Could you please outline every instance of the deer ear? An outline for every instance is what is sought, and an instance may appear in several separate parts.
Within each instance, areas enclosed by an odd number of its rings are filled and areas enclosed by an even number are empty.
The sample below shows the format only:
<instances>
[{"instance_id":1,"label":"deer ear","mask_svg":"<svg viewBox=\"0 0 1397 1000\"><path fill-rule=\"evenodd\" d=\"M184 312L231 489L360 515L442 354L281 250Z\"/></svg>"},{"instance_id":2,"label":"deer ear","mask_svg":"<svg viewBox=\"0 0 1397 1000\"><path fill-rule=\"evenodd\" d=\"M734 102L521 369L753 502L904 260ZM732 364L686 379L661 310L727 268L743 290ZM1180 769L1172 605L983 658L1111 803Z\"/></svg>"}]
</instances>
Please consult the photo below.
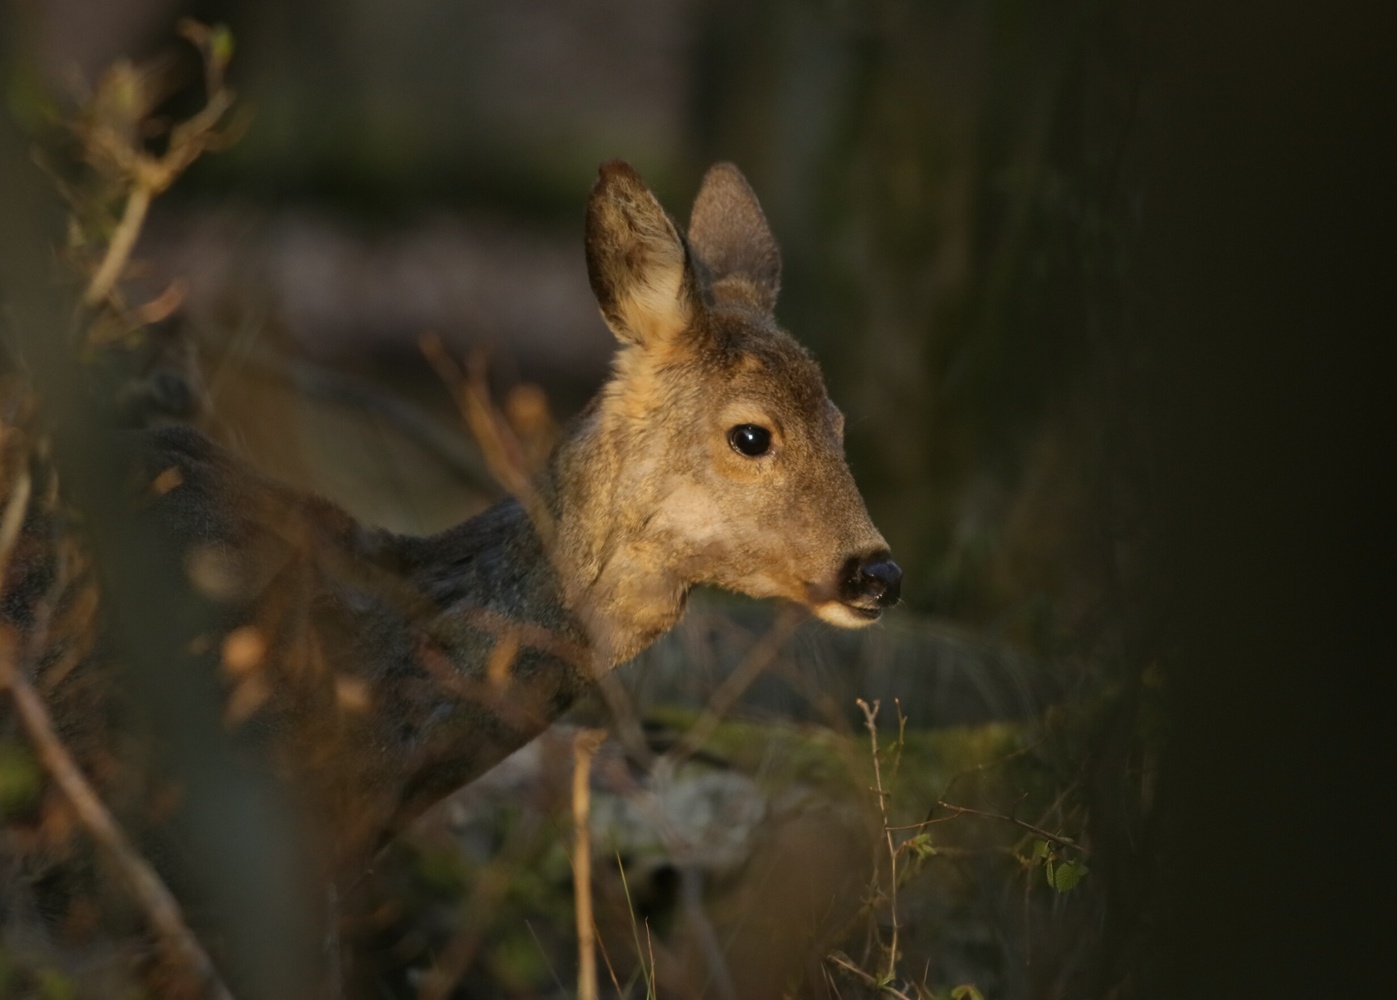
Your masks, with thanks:
<instances>
[{"instance_id":1,"label":"deer ear","mask_svg":"<svg viewBox=\"0 0 1397 1000\"><path fill-rule=\"evenodd\" d=\"M690 244L710 275L712 292L716 300L736 298L768 312L773 311L779 290L781 265L780 252L755 195L740 171L732 163L719 163L710 168L705 176L694 204L688 233Z\"/></svg>"},{"instance_id":2,"label":"deer ear","mask_svg":"<svg viewBox=\"0 0 1397 1000\"><path fill-rule=\"evenodd\" d=\"M617 159L602 166L588 204L586 226L586 250L589 279L605 320L619 340L648 348L673 345L693 323L700 299L688 248L678 230L635 170L628 164Z\"/></svg>"}]
</instances>

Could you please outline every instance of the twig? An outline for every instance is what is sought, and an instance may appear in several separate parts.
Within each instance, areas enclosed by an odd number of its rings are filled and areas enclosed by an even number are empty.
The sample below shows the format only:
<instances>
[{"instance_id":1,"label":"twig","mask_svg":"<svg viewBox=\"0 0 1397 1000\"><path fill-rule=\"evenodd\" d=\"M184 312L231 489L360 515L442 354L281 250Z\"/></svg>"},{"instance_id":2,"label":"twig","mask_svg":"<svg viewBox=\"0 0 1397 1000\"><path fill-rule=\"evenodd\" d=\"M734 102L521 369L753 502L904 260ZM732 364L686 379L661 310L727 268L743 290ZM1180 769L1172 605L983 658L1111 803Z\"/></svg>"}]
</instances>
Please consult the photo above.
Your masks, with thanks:
<instances>
[{"instance_id":1,"label":"twig","mask_svg":"<svg viewBox=\"0 0 1397 1000\"><path fill-rule=\"evenodd\" d=\"M938 799L935 804L958 815L971 815L1010 823L1049 842L1071 848L1084 855L1089 855L1090 851L1070 838L1019 819L1011 815L957 805ZM934 824L941 820L929 819L929 820L898 829L912 829Z\"/></svg>"},{"instance_id":2,"label":"twig","mask_svg":"<svg viewBox=\"0 0 1397 1000\"><path fill-rule=\"evenodd\" d=\"M141 231L152 199L170 186L204 151L221 147L231 140L232 132L216 133L217 126L234 104L234 93L224 85L223 75L231 49L231 40L225 29L211 28L186 18L179 25L181 34L199 50L204 62L206 95L204 108L172 129L165 153L157 157L149 154L120 131L98 120L84 138L89 155L102 158L130 183L123 215L83 296L83 304L90 309L107 300L120 278Z\"/></svg>"},{"instance_id":3,"label":"twig","mask_svg":"<svg viewBox=\"0 0 1397 1000\"><path fill-rule=\"evenodd\" d=\"M572 807L574 830L573 873L579 961L577 1000L597 1000L597 976L595 950L595 930L591 890L589 813L590 809L589 782L591 759L605 738L604 731L584 728L577 732L573 740L574 762L572 789Z\"/></svg>"},{"instance_id":4,"label":"twig","mask_svg":"<svg viewBox=\"0 0 1397 1000\"><path fill-rule=\"evenodd\" d=\"M73 808L78 820L93 838L108 853L167 950L204 985L205 995L216 1000L232 1000L232 995L221 980L205 950L187 926L177 901L156 873L136 851L106 809L55 732L41 699L15 664L13 632L0 633L0 690L9 690L24 729L49 774Z\"/></svg>"},{"instance_id":5,"label":"twig","mask_svg":"<svg viewBox=\"0 0 1397 1000\"><path fill-rule=\"evenodd\" d=\"M523 507L551 558L555 532L551 514L535 486L520 442L491 401L482 363L478 360L463 370L451 357L438 336L430 333L420 338L418 347L451 391L463 418L475 438L491 474Z\"/></svg>"},{"instance_id":6,"label":"twig","mask_svg":"<svg viewBox=\"0 0 1397 1000\"><path fill-rule=\"evenodd\" d=\"M91 280L83 298L84 305L92 307L104 301L111 292L125 266L141 230L154 193L153 185L143 176L138 176L126 202L121 221L113 234L101 263Z\"/></svg>"},{"instance_id":7,"label":"twig","mask_svg":"<svg viewBox=\"0 0 1397 1000\"><path fill-rule=\"evenodd\" d=\"M994 760L977 764L959 771L948 780L941 793L941 797L947 796L958 781L972 774L979 774L1001 766L1036 749L1042 742L1042 736Z\"/></svg>"},{"instance_id":8,"label":"twig","mask_svg":"<svg viewBox=\"0 0 1397 1000\"><path fill-rule=\"evenodd\" d=\"M888 949L887 969L882 979L883 983L890 983L895 979L899 937L899 929L897 909L897 861L898 853L889 821L887 806L888 792L884 789L881 775L876 720L880 705L877 699L871 705L860 698L856 702L863 712L869 733L877 797L882 827L890 861L889 886L889 908L891 923L891 939Z\"/></svg>"},{"instance_id":9,"label":"twig","mask_svg":"<svg viewBox=\"0 0 1397 1000\"><path fill-rule=\"evenodd\" d=\"M4 579L15 543L18 539L27 512L32 486L32 480L27 470L21 467L15 479L3 516L0 516L0 585L3 585ZM27 459L28 455L21 455L22 460Z\"/></svg>"},{"instance_id":10,"label":"twig","mask_svg":"<svg viewBox=\"0 0 1397 1000\"><path fill-rule=\"evenodd\" d=\"M880 983L878 979L856 965L841 953L833 952L825 957L828 962L852 974L866 984L876 988L900 1000L913 1000L907 994L886 983Z\"/></svg>"}]
</instances>

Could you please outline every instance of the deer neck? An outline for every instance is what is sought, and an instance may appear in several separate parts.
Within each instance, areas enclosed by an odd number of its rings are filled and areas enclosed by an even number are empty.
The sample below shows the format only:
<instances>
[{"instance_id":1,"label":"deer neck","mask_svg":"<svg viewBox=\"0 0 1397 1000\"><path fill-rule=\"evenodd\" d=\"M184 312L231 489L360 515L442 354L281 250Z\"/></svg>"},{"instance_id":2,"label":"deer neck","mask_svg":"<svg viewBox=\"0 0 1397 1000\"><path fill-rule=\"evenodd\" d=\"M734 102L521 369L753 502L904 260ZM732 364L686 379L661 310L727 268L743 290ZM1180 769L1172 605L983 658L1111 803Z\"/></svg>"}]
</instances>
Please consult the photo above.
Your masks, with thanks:
<instances>
[{"instance_id":1,"label":"deer neck","mask_svg":"<svg viewBox=\"0 0 1397 1000\"><path fill-rule=\"evenodd\" d=\"M674 550L673 541L654 529L661 498L646 473L645 461L626 450L635 439L627 433L625 418L605 395L586 414L555 455L548 473L549 507L555 519L550 554L568 610L584 626L590 640L594 670L605 671L631 658L671 628L682 615L689 585L681 571L682 557Z\"/></svg>"}]
</instances>

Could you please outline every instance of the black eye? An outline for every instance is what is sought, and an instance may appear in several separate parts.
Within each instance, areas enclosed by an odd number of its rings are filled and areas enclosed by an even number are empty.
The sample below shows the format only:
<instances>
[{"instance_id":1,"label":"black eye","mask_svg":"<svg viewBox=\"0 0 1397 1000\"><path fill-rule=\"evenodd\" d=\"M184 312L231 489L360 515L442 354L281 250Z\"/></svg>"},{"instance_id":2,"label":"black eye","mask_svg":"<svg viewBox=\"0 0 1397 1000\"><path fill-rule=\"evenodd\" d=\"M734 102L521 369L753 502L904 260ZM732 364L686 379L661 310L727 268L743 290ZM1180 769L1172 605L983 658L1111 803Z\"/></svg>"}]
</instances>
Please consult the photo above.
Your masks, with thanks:
<instances>
[{"instance_id":1,"label":"black eye","mask_svg":"<svg viewBox=\"0 0 1397 1000\"><path fill-rule=\"evenodd\" d=\"M770 449L771 437L770 433L767 429L757 425L748 424L734 426L728 433L728 439L732 447L741 454L750 457L758 457L767 453Z\"/></svg>"}]
</instances>

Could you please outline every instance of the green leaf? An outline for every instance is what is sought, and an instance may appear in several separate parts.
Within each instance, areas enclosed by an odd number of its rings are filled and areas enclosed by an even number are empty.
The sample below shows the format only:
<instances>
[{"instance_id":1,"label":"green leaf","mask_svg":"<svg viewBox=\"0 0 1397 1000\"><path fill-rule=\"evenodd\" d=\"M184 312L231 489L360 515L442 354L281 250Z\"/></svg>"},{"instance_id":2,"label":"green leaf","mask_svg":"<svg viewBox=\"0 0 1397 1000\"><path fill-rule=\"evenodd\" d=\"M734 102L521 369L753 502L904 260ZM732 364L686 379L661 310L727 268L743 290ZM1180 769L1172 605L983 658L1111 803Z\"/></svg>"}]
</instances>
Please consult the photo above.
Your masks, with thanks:
<instances>
[{"instance_id":1,"label":"green leaf","mask_svg":"<svg viewBox=\"0 0 1397 1000\"><path fill-rule=\"evenodd\" d=\"M1056 866L1055 871L1049 870L1049 882L1058 892L1066 892L1074 888L1089 871L1086 866L1078 862L1062 862Z\"/></svg>"},{"instance_id":2,"label":"green leaf","mask_svg":"<svg viewBox=\"0 0 1397 1000\"><path fill-rule=\"evenodd\" d=\"M226 25L216 24L211 28L209 50L214 61L220 69L226 67L234 52L234 40L231 32Z\"/></svg>"},{"instance_id":3,"label":"green leaf","mask_svg":"<svg viewBox=\"0 0 1397 1000\"><path fill-rule=\"evenodd\" d=\"M1042 860L1048 857L1049 851L1049 842L1043 839L1034 839L1033 846L1032 857L1036 860Z\"/></svg>"},{"instance_id":4,"label":"green leaf","mask_svg":"<svg viewBox=\"0 0 1397 1000\"><path fill-rule=\"evenodd\" d=\"M921 833L908 840L905 845L919 860L934 856L938 853L928 833Z\"/></svg>"},{"instance_id":5,"label":"green leaf","mask_svg":"<svg viewBox=\"0 0 1397 1000\"><path fill-rule=\"evenodd\" d=\"M0 744L0 816L23 814L37 803L43 787L42 777L38 765L26 750L13 744Z\"/></svg>"},{"instance_id":6,"label":"green leaf","mask_svg":"<svg viewBox=\"0 0 1397 1000\"><path fill-rule=\"evenodd\" d=\"M951 989L951 996L952 1000L984 1000L984 996L974 984L962 984Z\"/></svg>"}]
</instances>

